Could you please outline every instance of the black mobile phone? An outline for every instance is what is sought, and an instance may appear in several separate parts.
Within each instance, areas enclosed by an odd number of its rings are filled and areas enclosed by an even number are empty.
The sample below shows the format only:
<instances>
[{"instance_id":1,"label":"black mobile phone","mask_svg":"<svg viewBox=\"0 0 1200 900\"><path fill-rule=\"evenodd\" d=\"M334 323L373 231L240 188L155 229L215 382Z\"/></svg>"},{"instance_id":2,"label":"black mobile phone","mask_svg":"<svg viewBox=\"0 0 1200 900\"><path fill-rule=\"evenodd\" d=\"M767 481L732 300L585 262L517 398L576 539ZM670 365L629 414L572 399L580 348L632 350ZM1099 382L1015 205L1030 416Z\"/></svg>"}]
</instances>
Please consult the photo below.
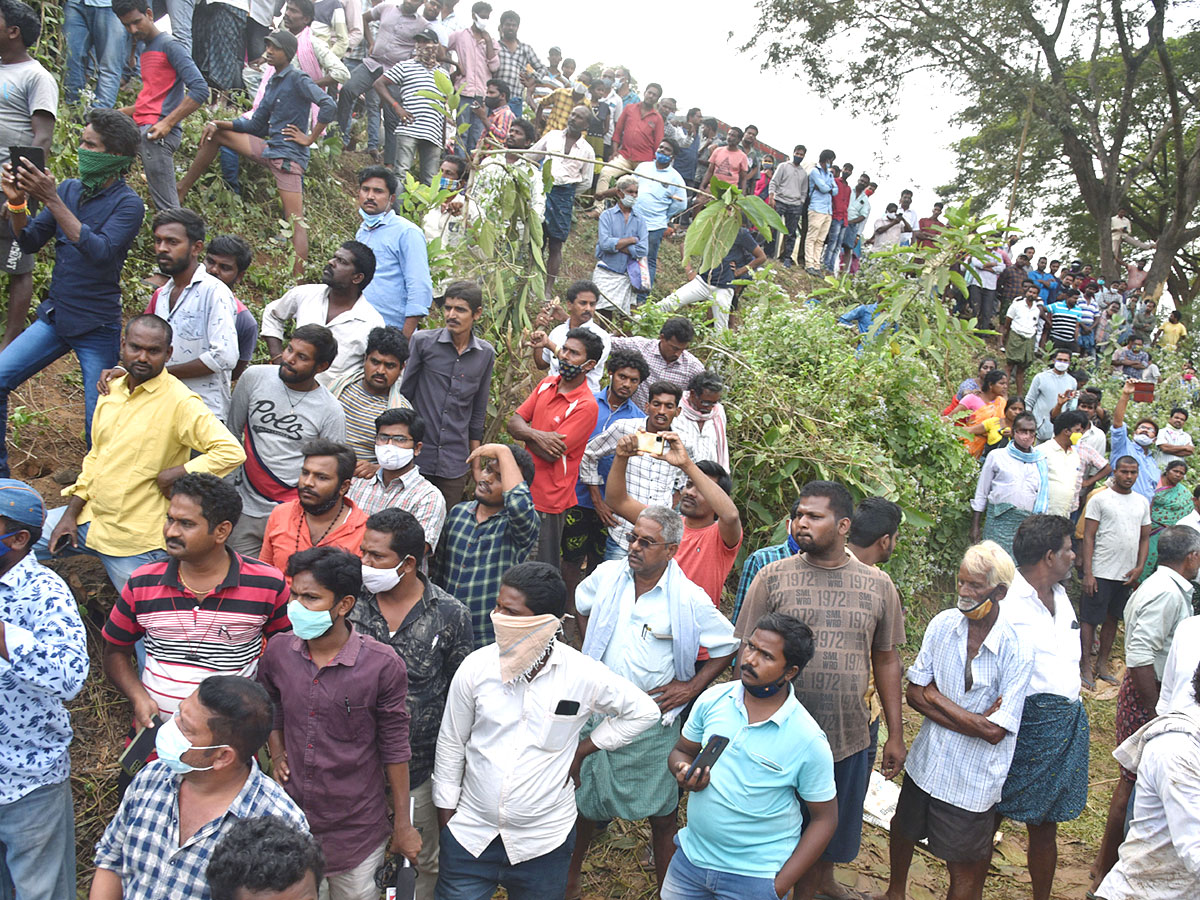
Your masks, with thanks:
<instances>
[{"instance_id":1,"label":"black mobile phone","mask_svg":"<svg viewBox=\"0 0 1200 900\"><path fill-rule=\"evenodd\" d=\"M161 723L160 716L156 715L152 717L150 725L139 730L133 739L119 757L119 765L130 776L136 775L146 763L150 754L154 751L157 729Z\"/></svg>"},{"instance_id":2,"label":"black mobile phone","mask_svg":"<svg viewBox=\"0 0 1200 900\"><path fill-rule=\"evenodd\" d=\"M45 172L46 164L44 148L32 146L9 146L9 159L15 171L17 169L19 160L26 160L31 165Z\"/></svg>"},{"instance_id":3,"label":"black mobile phone","mask_svg":"<svg viewBox=\"0 0 1200 900\"><path fill-rule=\"evenodd\" d=\"M684 782L688 781L697 770L710 767L715 763L729 743L729 738L719 735L712 735L705 746L696 757L684 776Z\"/></svg>"},{"instance_id":4,"label":"black mobile phone","mask_svg":"<svg viewBox=\"0 0 1200 900\"><path fill-rule=\"evenodd\" d=\"M57 554L70 544L70 536L67 534L62 534L51 549L52 556Z\"/></svg>"},{"instance_id":5,"label":"black mobile phone","mask_svg":"<svg viewBox=\"0 0 1200 900\"><path fill-rule=\"evenodd\" d=\"M555 715L568 716L573 716L578 714L580 707L580 702L573 700L564 700L559 701L555 710Z\"/></svg>"}]
</instances>

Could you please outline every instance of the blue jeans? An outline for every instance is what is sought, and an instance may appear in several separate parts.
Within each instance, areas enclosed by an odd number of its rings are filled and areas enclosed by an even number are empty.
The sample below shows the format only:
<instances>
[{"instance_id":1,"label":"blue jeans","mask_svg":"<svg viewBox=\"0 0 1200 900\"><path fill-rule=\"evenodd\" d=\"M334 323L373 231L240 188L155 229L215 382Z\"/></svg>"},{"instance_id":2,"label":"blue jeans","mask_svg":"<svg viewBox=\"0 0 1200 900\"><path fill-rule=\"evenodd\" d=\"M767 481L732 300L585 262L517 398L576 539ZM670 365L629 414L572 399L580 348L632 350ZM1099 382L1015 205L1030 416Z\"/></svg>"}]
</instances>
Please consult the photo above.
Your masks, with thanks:
<instances>
[{"instance_id":1,"label":"blue jeans","mask_svg":"<svg viewBox=\"0 0 1200 900\"><path fill-rule=\"evenodd\" d=\"M50 554L49 539L53 530L61 520L68 507L64 506L48 510L42 536L34 546L34 551L39 562L45 563L53 559L81 555L90 555L101 561L114 588L120 593L135 570L143 565L166 558L165 551L157 548L135 555L123 557L107 555L88 547L86 541L90 523L83 524L78 527L78 548L71 547L69 544L56 555Z\"/></svg>"},{"instance_id":2,"label":"blue jeans","mask_svg":"<svg viewBox=\"0 0 1200 900\"><path fill-rule=\"evenodd\" d=\"M64 30L67 46L67 68L64 86L64 101L69 104L76 103L87 81L90 57L94 50L98 65L98 71L94 106L112 108L115 104L128 48L128 35L119 19L110 7L94 7L85 5L81 0L67 0L64 12Z\"/></svg>"},{"instance_id":3,"label":"blue jeans","mask_svg":"<svg viewBox=\"0 0 1200 900\"><path fill-rule=\"evenodd\" d=\"M678 848L679 842L676 837L677 849L671 859L660 895L663 900L781 900L775 890L773 878L739 875L697 866L689 861L682 849Z\"/></svg>"},{"instance_id":4,"label":"blue jeans","mask_svg":"<svg viewBox=\"0 0 1200 900\"><path fill-rule=\"evenodd\" d=\"M655 281L658 254L666 229L648 230L648 252L647 259L650 276L650 284L645 290L638 292L638 303L645 302Z\"/></svg>"},{"instance_id":5,"label":"blue jeans","mask_svg":"<svg viewBox=\"0 0 1200 900\"><path fill-rule=\"evenodd\" d=\"M617 542L611 535L606 538L605 552L604 561L623 560L628 557L628 543L622 540Z\"/></svg>"},{"instance_id":6,"label":"blue jeans","mask_svg":"<svg viewBox=\"0 0 1200 900\"><path fill-rule=\"evenodd\" d=\"M829 231L827 236L823 258L823 264L825 268L831 271L835 270L837 259L840 254L842 234L846 227L844 223L835 220L831 222Z\"/></svg>"},{"instance_id":7,"label":"blue jeans","mask_svg":"<svg viewBox=\"0 0 1200 900\"><path fill-rule=\"evenodd\" d=\"M0 354L0 477L9 477L8 451L4 436L7 424L9 394L32 376L73 350L80 364L85 392L85 434L90 449L91 421L98 397L96 384L102 371L115 365L119 358L120 340L120 323L106 324L79 335L64 337L59 335L52 324L39 317Z\"/></svg>"},{"instance_id":8,"label":"blue jeans","mask_svg":"<svg viewBox=\"0 0 1200 900\"><path fill-rule=\"evenodd\" d=\"M508 104L515 116L519 118L523 116L523 99L518 97L510 99ZM511 89L516 90L520 88L514 85L510 85Z\"/></svg>"},{"instance_id":9,"label":"blue jeans","mask_svg":"<svg viewBox=\"0 0 1200 900\"><path fill-rule=\"evenodd\" d=\"M76 896L75 850L73 805L70 783L69 778L61 783L43 786L8 804L0 804L0 900L60 900Z\"/></svg>"},{"instance_id":10,"label":"blue jeans","mask_svg":"<svg viewBox=\"0 0 1200 900\"><path fill-rule=\"evenodd\" d=\"M459 136L455 151L458 156L468 156L477 146L484 133L486 125L486 121L475 115L472 109L472 102L477 101L482 102L482 98L468 97L463 97L458 116L458 125L466 124L470 127Z\"/></svg>"},{"instance_id":11,"label":"blue jeans","mask_svg":"<svg viewBox=\"0 0 1200 900\"><path fill-rule=\"evenodd\" d=\"M500 837L495 838L477 858L460 845L447 826L440 831L439 870L435 900L490 900L498 886L505 886L509 900L564 900L570 861L576 838L574 827L560 846L541 856L514 865L510 863Z\"/></svg>"}]
</instances>

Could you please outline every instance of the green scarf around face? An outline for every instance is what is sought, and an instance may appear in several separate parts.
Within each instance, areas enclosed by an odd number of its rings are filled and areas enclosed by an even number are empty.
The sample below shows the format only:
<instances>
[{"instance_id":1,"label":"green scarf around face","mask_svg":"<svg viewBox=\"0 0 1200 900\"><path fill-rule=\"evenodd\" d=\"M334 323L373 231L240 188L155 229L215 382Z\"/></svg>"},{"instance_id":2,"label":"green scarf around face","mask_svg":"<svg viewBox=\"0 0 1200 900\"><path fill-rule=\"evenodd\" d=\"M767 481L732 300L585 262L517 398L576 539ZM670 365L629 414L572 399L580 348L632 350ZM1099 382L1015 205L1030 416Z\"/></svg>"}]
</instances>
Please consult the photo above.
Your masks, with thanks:
<instances>
[{"instance_id":1,"label":"green scarf around face","mask_svg":"<svg viewBox=\"0 0 1200 900\"><path fill-rule=\"evenodd\" d=\"M84 189L84 197L90 197L99 192L110 179L123 174L129 169L135 158L131 156L122 156L80 148L78 152L78 164L80 179Z\"/></svg>"}]
</instances>

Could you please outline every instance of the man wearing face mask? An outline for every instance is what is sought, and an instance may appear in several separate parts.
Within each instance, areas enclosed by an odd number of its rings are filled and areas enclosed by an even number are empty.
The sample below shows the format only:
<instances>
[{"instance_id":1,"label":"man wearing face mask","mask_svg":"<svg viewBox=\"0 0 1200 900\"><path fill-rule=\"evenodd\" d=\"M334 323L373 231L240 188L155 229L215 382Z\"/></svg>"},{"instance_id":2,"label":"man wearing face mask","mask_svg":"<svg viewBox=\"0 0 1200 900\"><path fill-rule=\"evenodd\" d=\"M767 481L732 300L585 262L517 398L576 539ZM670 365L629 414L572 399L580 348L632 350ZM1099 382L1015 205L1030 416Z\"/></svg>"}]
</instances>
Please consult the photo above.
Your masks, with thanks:
<instances>
[{"instance_id":1,"label":"man wearing face mask","mask_svg":"<svg viewBox=\"0 0 1200 900\"><path fill-rule=\"evenodd\" d=\"M355 478L349 492L349 498L368 516L388 508L407 510L419 520L426 534L426 553L431 554L436 548L446 514L446 503L441 491L422 476L414 462L415 455L421 452L426 429L423 419L412 409L397 408L388 410L376 419L375 450L380 469L370 478Z\"/></svg>"},{"instance_id":2,"label":"man wearing face mask","mask_svg":"<svg viewBox=\"0 0 1200 900\"><path fill-rule=\"evenodd\" d=\"M417 900L432 900L438 873L439 828L432 796L432 775L436 744L450 683L462 662L474 649L470 616L464 605L427 579L422 572L425 556L425 533L413 514L399 509L385 509L369 517L361 546L363 588L348 616L356 631L390 646L404 663L408 678L407 705L410 717L409 743L412 755L409 765L410 795L414 804L412 823L421 833L422 845L417 859Z\"/></svg>"},{"instance_id":3,"label":"man wearing face mask","mask_svg":"<svg viewBox=\"0 0 1200 900\"><path fill-rule=\"evenodd\" d=\"M512 900L564 900L568 870L575 839L575 792L584 760L593 753L623 748L657 722L658 708L646 694L605 665L556 640L566 608L566 587L556 567L534 562L513 566L504 576L491 618L497 641L469 655L453 677L438 738L432 793L443 829L437 899L490 896L501 883ZM603 717L587 737L578 739L593 715Z\"/></svg>"},{"instance_id":4,"label":"man wearing face mask","mask_svg":"<svg viewBox=\"0 0 1200 900\"><path fill-rule=\"evenodd\" d=\"M474 151L486 125L483 103L488 78L498 71L500 63L498 45L487 30L492 9L490 4L480 0L471 7L471 25L453 33L449 40L448 49L457 56L459 73L454 85L460 94L462 104L458 114L458 125L468 125L468 129L460 135L456 153L464 157Z\"/></svg>"},{"instance_id":5,"label":"man wearing face mask","mask_svg":"<svg viewBox=\"0 0 1200 900\"><path fill-rule=\"evenodd\" d=\"M409 721L406 665L389 647L353 628L348 617L362 589L361 559L339 547L314 547L291 556L286 570L292 586L288 610L294 633L278 635L268 642L257 674L276 708L268 741L273 765L273 776L304 812L326 858L326 889L331 900L378 900L375 871L383 865L386 853L402 854L415 865L422 839L409 820ZM389 825L384 778L391 790L394 819Z\"/></svg>"},{"instance_id":6,"label":"man wearing face mask","mask_svg":"<svg viewBox=\"0 0 1200 900\"><path fill-rule=\"evenodd\" d=\"M1073 410L1056 416L1053 421L1054 437L1037 445L1034 450L1044 458L1047 472L1047 494L1045 510L1046 514L1068 516L1079 507L1081 490L1108 476L1111 471L1104 457L1088 446L1081 443L1084 432L1090 425L1087 414L1079 410ZM1085 479L1085 474L1089 470L1095 473Z\"/></svg>"},{"instance_id":7,"label":"man wearing face mask","mask_svg":"<svg viewBox=\"0 0 1200 900\"><path fill-rule=\"evenodd\" d=\"M1071 354L1068 350L1056 350L1052 357L1050 369L1038 372L1031 381L1025 400L1026 409L1036 417L1038 428L1038 439L1042 441L1050 439L1053 435L1052 411L1057 404L1064 404L1072 397L1077 388L1077 380L1067 373L1070 366Z\"/></svg>"},{"instance_id":8,"label":"man wearing face mask","mask_svg":"<svg viewBox=\"0 0 1200 900\"><path fill-rule=\"evenodd\" d=\"M1161 477L1161 469L1155 453L1155 441L1158 431L1157 425L1153 419L1143 418L1138 420L1131 436L1125 421L1125 415L1129 401L1135 391L1135 382L1129 379L1123 386L1112 414L1110 431L1111 451L1110 459L1114 460L1126 455L1132 457L1138 464L1137 478L1133 486L1135 492L1152 502Z\"/></svg>"},{"instance_id":9,"label":"man wearing face mask","mask_svg":"<svg viewBox=\"0 0 1200 900\"><path fill-rule=\"evenodd\" d=\"M1020 523L1030 514L1045 513L1049 502L1049 473L1045 455L1035 449L1036 423L1031 413L1019 413L1013 421L1011 440L1007 447L987 455L978 480L974 498L969 502L972 510L971 541L978 542L982 534L984 540L997 543L1007 552L1011 552L1012 540ZM980 521L986 510L986 521L981 532Z\"/></svg>"},{"instance_id":10,"label":"man wearing face mask","mask_svg":"<svg viewBox=\"0 0 1200 900\"><path fill-rule=\"evenodd\" d=\"M591 279L601 291L597 309L606 311L615 309L626 316L630 314L635 290L629 272L631 268L640 268L639 262L647 257L649 245L649 236L647 222L635 209L639 192L639 182L635 176L628 174L620 177L615 185L617 203L600 214L595 254L596 262Z\"/></svg>"},{"instance_id":11,"label":"man wearing face mask","mask_svg":"<svg viewBox=\"0 0 1200 900\"><path fill-rule=\"evenodd\" d=\"M908 671L907 703L925 717L909 752L903 784L890 829L890 881L886 892L875 896L876 900L904 900L915 843L924 840L930 853L946 862L950 880L949 897L980 897L991 860L996 810L1014 753L1025 700L1033 669L1033 655L1000 613L1000 605L1016 574L1010 555L995 542L985 541L967 549L958 573L957 608L941 611L927 626L917 658Z\"/></svg>"},{"instance_id":12,"label":"man wearing face mask","mask_svg":"<svg viewBox=\"0 0 1200 900\"><path fill-rule=\"evenodd\" d=\"M198 898L210 896L205 872L214 849L236 821L273 815L304 831L309 827L304 814L283 789L259 768L254 758L272 730L273 709L267 691L255 681L240 676L215 675L205 679L194 693L184 699L177 713L157 730L156 741L157 760L150 762L138 773L96 847L91 900L157 900L165 896Z\"/></svg>"}]
</instances>

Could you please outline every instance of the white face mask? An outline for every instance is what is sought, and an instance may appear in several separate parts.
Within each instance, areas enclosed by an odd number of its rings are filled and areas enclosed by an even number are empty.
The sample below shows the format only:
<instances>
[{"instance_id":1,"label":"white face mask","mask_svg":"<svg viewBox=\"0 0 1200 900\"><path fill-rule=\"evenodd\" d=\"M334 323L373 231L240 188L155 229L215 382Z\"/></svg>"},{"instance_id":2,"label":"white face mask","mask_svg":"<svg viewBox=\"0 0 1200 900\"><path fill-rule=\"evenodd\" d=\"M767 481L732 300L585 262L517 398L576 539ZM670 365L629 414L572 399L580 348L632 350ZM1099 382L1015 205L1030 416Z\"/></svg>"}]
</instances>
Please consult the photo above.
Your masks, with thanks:
<instances>
[{"instance_id":1,"label":"white face mask","mask_svg":"<svg viewBox=\"0 0 1200 900\"><path fill-rule=\"evenodd\" d=\"M414 448L402 448L390 443L376 446L376 458L382 469L389 471L396 471L404 468L410 464L414 455Z\"/></svg>"},{"instance_id":2,"label":"white face mask","mask_svg":"<svg viewBox=\"0 0 1200 900\"><path fill-rule=\"evenodd\" d=\"M1069 361L1055 360L1053 364L1054 370L1060 373L1065 373L1069 367Z\"/></svg>"},{"instance_id":3,"label":"white face mask","mask_svg":"<svg viewBox=\"0 0 1200 900\"><path fill-rule=\"evenodd\" d=\"M389 591L398 585L403 578L403 574L400 569L408 558L406 556L396 568L378 568L362 565L362 581L364 588L374 593L380 593Z\"/></svg>"},{"instance_id":4,"label":"white face mask","mask_svg":"<svg viewBox=\"0 0 1200 900\"><path fill-rule=\"evenodd\" d=\"M474 27L481 31L487 31L488 19L477 16L473 16Z\"/></svg>"}]
</instances>

